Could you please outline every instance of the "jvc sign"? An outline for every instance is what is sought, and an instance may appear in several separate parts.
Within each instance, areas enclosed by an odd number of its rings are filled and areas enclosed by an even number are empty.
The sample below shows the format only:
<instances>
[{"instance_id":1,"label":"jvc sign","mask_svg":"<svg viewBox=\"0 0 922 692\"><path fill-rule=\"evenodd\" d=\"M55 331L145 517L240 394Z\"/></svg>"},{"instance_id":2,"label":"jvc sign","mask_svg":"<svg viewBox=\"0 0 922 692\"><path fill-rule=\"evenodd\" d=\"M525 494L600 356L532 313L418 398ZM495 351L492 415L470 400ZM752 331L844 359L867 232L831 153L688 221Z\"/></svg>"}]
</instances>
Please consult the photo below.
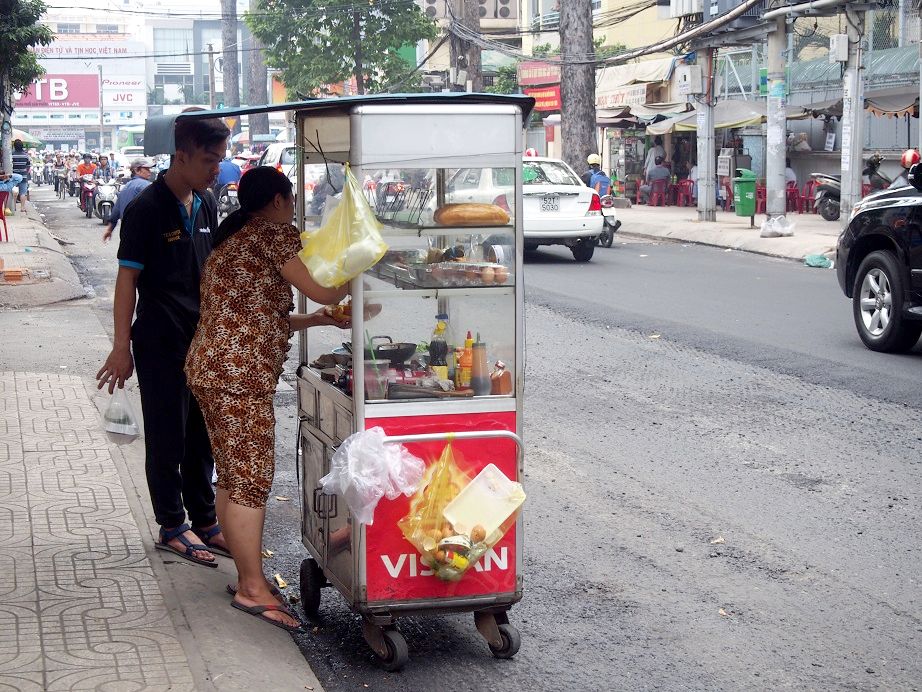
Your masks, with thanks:
<instances>
[{"instance_id":1,"label":"jvc sign","mask_svg":"<svg viewBox=\"0 0 922 692\"><path fill-rule=\"evenodd\" d=\"M100 104L100 92L98 75L92 74L47 74L32 83L25 93L18 97L15 108L98 108Z\"/></svg>"}]
</instances>

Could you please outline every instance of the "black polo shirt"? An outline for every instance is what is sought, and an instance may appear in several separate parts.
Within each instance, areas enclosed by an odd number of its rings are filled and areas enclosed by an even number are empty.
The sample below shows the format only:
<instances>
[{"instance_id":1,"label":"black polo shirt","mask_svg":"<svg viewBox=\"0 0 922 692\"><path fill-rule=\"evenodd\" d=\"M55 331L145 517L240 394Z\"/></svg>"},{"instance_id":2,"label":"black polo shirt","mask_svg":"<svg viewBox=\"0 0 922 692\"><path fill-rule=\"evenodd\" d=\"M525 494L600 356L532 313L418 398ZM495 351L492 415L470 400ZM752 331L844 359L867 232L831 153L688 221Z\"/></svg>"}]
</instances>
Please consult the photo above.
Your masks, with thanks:
<instances>
[{"instance_id":1,"label":"black polo shirt","mask_svg":"<svg viewBox=\"0 0 922 692\"><path fill-rule=\"evenodd\" d=\"M184 357L195 332L199 318L200 304L199 288L203 265L212 248L212 232L217 226L216 201L210 192L195 193L191 217L160 176L131 202L123 215L119 249L117 255L120 265L141 270L138 283L138 299L135 322L132 328L132 339L148 346L172 351L174 355Z\"/></svg>"}]
</instances>

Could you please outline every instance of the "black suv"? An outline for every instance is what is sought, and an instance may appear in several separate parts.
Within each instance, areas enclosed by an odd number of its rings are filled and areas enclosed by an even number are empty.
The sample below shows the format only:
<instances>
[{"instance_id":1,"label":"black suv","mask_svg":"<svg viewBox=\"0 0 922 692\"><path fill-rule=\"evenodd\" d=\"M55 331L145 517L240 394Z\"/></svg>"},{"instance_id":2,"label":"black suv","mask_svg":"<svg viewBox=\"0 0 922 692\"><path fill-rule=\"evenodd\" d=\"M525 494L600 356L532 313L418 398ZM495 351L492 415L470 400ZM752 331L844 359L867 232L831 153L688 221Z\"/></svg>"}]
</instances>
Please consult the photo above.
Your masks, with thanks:
<instances>
[{"instance_id":1,"label":"black suv","mask_svg":"<svg viewBox=\"0 0 922 692\"><path fill-rule=\"evenodd\" d=\"M852 299L855 325L864 344L873 351L896 352L912 349L922 333L922 193L913 186L877 192L865 198L856 205L848 225L838 238L836 267L839 284L846 296ZM912 175L917 171L915 166L909 175L914 184L922 187L922 175Z\"/></svg>"}]
</instances>

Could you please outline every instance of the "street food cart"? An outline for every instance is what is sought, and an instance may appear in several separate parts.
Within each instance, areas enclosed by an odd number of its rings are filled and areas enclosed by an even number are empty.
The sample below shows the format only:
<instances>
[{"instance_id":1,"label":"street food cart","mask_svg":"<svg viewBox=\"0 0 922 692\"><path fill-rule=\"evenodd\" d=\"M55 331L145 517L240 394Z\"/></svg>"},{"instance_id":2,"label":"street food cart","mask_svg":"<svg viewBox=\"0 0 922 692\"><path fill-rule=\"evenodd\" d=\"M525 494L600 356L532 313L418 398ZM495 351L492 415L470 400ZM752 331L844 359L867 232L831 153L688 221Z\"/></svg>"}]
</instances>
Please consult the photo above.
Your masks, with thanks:
<instances>
[{"instance_id":1,"label":"street food cart","mask_svg":"<svg viewBox=\"0 0 922 692\"><path fill-rule=\"evenodd\" d=\"M301 334L298 379L299 423L298 450L302 481L302 540L310 555L300 567L301 594L307 614L318 611L321 587L332 584L363 619L363 634L386 669L401 668L408 656L406 642L394 624L400 616L473 611L477 627L497 657L512 657L519 648L519 633L508 621L507 610L523 596L523 537L521 516L499 541L458 581L439 580L397 526L409 510L410 498L381 499L371 525L355 523L342 496L322 493L320 479L329 472L331 456L352 433L377 427L428 463L439 458L448 440L464 462L463 471L472 479L491 463L513 482L523 477L522 430L524 351L524 318L521 167L523 121L531 107L530 99L473 95L420 95L413 97L344 99L295 111L296 144L303 158L298 189L313 188L299 199L298 221L307 231L317 224L326 183L341 180L342 174L328 168L348 161L383 227L382 235L390 248L382 261L352 284L351 364L344 360L339 329L333 339L318 328ZM505 385L439 391L418 386L435 366L433 349L426 345L439 323L449 348L462 347L469 333L487 354L490 367L498 360L505 365ZM436 221L437 210L453 203L498 204L509 212L502 226L445 226ZM462 369L463 350L453 364L456 377ZM331 355L343 364L329 369Z\"/></svg>"},{"instance_id":2,"label":"street food cart","mask_svg":"<svg viewBox=\"0 0 922 692\"><path fill-rule=\"evenodd\" d=\"M523 525L520 511L467 531L473 544L478 530L493 537L456 574L443 561L464 559L450 550L419 551L401 528L418 497L381 498L368 524L354 519L346 496L326 493L321 479L329 473L335 452L352 434L381 427L389 444L401 444L430 468L449 451L453 454L458 487L468 495L467 511L478 511L477 489L495 492L523 480L524 311L522 201L523 126L534 103L529 97L470 94L422 94L340 98L235 110L230 115L281 109L293 111L297 162L288 176L295 178L297 224L305 233L319 228L343 185L346 163L361 185L363 195L383 225L382 235L389 248L382 261L351 282L351 332L322 326L299 334L297 463L301 490L302 542L310 555L300 566L301 597L306 615L317 614L323 587L333 586L363 619L363 634L385 669L398 670L408 659L407 643L395 625L402 616L470 612L494 656L510 659L519 650L520 638L506 613L523 595ZM446 217L443 212L455 205L482 205L503 212L491 219ZM438 536L440 543L465 540L454 528ZM299 296L299 312L310 311L305 297Z\"/></svg>"}]
</instances>

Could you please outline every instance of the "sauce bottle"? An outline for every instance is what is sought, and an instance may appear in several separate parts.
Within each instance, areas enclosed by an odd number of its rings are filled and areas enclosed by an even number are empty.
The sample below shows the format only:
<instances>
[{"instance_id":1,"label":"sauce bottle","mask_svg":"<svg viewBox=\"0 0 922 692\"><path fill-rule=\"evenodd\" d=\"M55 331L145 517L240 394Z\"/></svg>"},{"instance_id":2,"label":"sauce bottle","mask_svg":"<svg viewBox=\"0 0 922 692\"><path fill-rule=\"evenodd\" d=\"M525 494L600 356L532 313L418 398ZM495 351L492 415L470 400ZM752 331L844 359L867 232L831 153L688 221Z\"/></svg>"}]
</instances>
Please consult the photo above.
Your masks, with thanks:
<instances>
[{"instance_id":1,"label":"sauce bottle","mask_svg":"<svg viewBox=\"0 0 922 692\"><path fill-rule=\"evenodd\" d=\"M490 377L491 385L491 395L506 395L511 394L513 390L512 385L512 375L506 368L505 362L500 361L496 361L495 368Z\"/></svg>"},{"instance_id":2,"label":"sauce bottle","mask_svg":"<svg viewBox=\"0 0 922 692\"><path fill-rule=\"evenodd\" d=\"M444 334L446 327L444 322L438 321L432 335L429 346L429 352L430 358L429 365L434 375L440 380L444 380L448 379L448 369L447 362L448 346Z\"/></svg>"},{"instance_id":3,"label":"sauce bottle","mask_svg":"<svg viewBox=\"0 0 922 692\"><path fill-rule=\"evenodd\" d=\"M463 351L457 368L458 372L457 385L459 389L467 389L471 387L472 368L473 356L473 338L469 330L465 339Z\"/></svg>"},{"instance_id":4,"label":"sauce bottle","mask_svg":"<svg viewBox=\"0 0 922 692\"><path fill-rule=\"evenodd\" d=\"M480 340L480 335L478 332L478 340L473 344L472 351L471 386L474 391L475 396L485 396L491 394L491 383L488 371L487 357L486 352L486 344Z\"/></svg>"}]
</instances>

